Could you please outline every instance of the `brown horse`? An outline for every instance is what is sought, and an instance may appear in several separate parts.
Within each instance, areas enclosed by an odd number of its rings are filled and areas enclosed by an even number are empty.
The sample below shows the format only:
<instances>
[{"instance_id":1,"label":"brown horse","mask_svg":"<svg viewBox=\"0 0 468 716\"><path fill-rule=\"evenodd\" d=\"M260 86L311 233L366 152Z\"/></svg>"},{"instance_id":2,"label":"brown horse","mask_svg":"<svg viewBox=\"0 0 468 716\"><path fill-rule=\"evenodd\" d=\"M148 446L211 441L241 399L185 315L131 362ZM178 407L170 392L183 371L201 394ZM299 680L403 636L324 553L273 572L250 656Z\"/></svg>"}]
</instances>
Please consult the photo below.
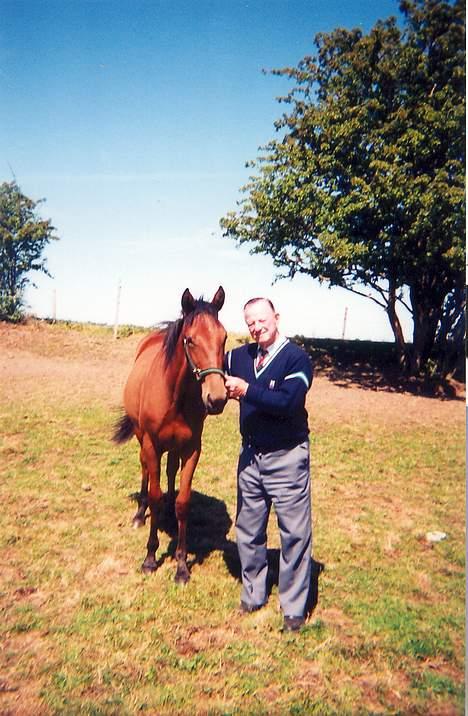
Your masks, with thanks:
<instances>
[{"instance_id":1,"label":"brown horse","mask_svg":"<svg viewBox=\"0 0 468 716\"><path fill-rule=\"evenodd\" d=\"M143 572L153 572L158 567L155 557L159 544L157 532L163 504L163 495L160 485L161 457L167 451L168 504L175 509L178 526L177 563L176 582L186 583L190 577L187 562L186 533L192 478L200 456L203 426L206 414L218 414L223 411L227 397L224 381L223 361L226 332L217 317L226 297L220 285L211 303L201 299L195 300L187 288L182 295L182 318L168 324L164 330L153 332L140 343L134 365L124 390L124 414L116 426L113 438L116 443L123 443L135 434L140 444L140 457L142 472L142 483L138 509L133 521L135 527L144 525L146 508L150 508L151 521L146 557L142 565ZM175 499L175 478L180 465L181 469L179 492Z\"/></svg>"}]
</instances>

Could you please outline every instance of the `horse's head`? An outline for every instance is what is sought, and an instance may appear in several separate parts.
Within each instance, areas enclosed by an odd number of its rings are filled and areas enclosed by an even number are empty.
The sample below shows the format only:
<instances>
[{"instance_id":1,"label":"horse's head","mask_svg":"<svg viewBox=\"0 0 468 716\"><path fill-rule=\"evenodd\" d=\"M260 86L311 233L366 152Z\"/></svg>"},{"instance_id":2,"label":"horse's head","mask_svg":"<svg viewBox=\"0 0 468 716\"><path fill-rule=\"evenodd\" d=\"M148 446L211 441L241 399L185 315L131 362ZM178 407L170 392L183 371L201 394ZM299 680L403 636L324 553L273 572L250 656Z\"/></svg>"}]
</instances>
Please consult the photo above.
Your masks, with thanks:
<instances>
[{"instance_id":1,"label":"horse's head","mask_svg":"<svg viewBox=\"0 0 468 716\"><path fill-rule=\"evenodd\" d=\"M221 285L210 303L202 300L195 300L187 288L182 295L183 326L181 335L188 364L195 378L201 385L201 396L208 414L218 414L222 412L227 400L227 394L225 386L223 365L226 331L217 318L218 312L224 304L225 294Z\"/></svg>"}]
</instances>

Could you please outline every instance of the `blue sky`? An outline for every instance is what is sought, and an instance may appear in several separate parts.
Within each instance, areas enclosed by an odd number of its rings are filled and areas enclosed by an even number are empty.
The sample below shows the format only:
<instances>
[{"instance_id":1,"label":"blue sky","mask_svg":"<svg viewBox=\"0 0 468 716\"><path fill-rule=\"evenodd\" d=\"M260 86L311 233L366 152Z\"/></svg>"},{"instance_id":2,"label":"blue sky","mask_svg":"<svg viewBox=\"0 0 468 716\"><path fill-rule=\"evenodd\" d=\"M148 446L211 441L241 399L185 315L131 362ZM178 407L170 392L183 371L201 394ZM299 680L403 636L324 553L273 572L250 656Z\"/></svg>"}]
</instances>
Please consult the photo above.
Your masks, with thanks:
<instances>
[{"instance_id":1,"label":"blue sky","mask_svg":"<svg viewBox=\"0 0 468 716\"><path fill-rule=\"evenodd\" d=\"M54 278L36 275L26 298L33 313L50 317L55 303L58 318L112 323L115 317L117 288L121 282L119 321L147 325L179 317L181 292L188 286L194 295L210 298L221 283L226 290L226 303L220 316L228 330L243 331L242 304L253 295L270 295L281 315L283 332L314 337L341 337L347 307L346 338L393 340L384 311L370 301L338 288L331 290L306 277L276 282L271 258L251 255L247 247L237 248L232 241L221 237L218 220L235 206L249 172L244 163L258 155L258 148L275 136L273 123L283 111L276 99L291 87L286 79L263 74L261 70L296 65L304 55L314 53L313 36L340 26L370 28L377 20L399 14L397 0L308 0L222 0L181 2L177 0L22 1L0 0L0 181L10 181L15 176L23 191L33 199L47 198L40 212L52 220L60 240L47 247L48 266ZM409 337L410 321L402 315L405 331Z\"/></svg>"}]
</instances>

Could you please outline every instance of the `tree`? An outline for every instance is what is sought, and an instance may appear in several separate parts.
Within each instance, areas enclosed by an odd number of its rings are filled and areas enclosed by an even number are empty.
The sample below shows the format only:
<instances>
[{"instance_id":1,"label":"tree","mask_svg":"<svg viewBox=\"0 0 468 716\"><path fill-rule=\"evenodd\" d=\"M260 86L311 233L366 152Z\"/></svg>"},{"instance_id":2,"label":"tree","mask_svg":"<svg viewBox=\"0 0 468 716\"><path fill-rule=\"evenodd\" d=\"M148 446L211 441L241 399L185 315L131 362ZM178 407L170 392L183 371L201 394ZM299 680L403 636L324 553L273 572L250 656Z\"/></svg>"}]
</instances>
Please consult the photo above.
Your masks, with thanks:
<instances>
[{"instance_id":1,"label":"tree","mask_svg":"<svg viewBox=\"0 0 468 716\"><path fill-rule=\"evenodd\" d=\"M220 221L224 236L253 244L252 252L270 255L284 277L302 273L369 298L385 309L393 332L400 362L416 374L432 360L437 360L440 371L454 340L460 340L460 327L464 309L464 282L465 46L464 1L456 0L453 4L436 0L404 0L399 4L405 20L401 30L394 17L378 22L367 35L359 29L340 29L315 37L316 56L306 56L296 67L272 71L295 81L295 88L279 100L289 107L275 125L281 137L260 148L260 158L247 164L258 171L241 190L247 195L238 204L238 212L230 212ZM413 343L406 345L396 307L406 306L413 318Z\"/></svg>"},{"instance_id":2,"label":"tree","mask_svg":"<svg viewBox=\"0 0 468 716\"><path fill-rule=\"evenodd\" d=\"M28 275L31 271L38 271L50 275L46 267L46 260L42 257L44 249L50 241L57 238L52 234L55 230L50 221L42 219L37 215L36 207L45 200L34 201L23 195L16 181L0 184L0 320L17 321L21 319L24 308L24 289L31 281Z\"/></svg>"}]
</instances>

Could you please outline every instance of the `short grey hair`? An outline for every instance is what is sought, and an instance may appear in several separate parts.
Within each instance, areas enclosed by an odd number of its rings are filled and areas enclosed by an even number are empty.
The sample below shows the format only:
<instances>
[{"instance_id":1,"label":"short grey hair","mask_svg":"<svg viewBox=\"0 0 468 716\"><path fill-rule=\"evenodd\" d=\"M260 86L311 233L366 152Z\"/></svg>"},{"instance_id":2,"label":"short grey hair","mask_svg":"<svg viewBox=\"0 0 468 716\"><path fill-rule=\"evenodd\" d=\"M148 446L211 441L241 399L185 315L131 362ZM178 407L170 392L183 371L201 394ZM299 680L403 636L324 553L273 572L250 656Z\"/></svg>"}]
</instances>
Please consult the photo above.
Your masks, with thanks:
<instances>
[{"instance_id":1,"label":"short grey hair","mask_svg":"<svg viewBox=\"0 0 468 716\"><path fill-rule=\"evenodd\" d=\"M258 302L264 301L268 303L274 313L276 313L275 307L274 306L271 300L265 297L256 297L248 300L245 304L243 310L245 311L246 308L250 305L254 304Z\"/></svg>"}]
</instances>

